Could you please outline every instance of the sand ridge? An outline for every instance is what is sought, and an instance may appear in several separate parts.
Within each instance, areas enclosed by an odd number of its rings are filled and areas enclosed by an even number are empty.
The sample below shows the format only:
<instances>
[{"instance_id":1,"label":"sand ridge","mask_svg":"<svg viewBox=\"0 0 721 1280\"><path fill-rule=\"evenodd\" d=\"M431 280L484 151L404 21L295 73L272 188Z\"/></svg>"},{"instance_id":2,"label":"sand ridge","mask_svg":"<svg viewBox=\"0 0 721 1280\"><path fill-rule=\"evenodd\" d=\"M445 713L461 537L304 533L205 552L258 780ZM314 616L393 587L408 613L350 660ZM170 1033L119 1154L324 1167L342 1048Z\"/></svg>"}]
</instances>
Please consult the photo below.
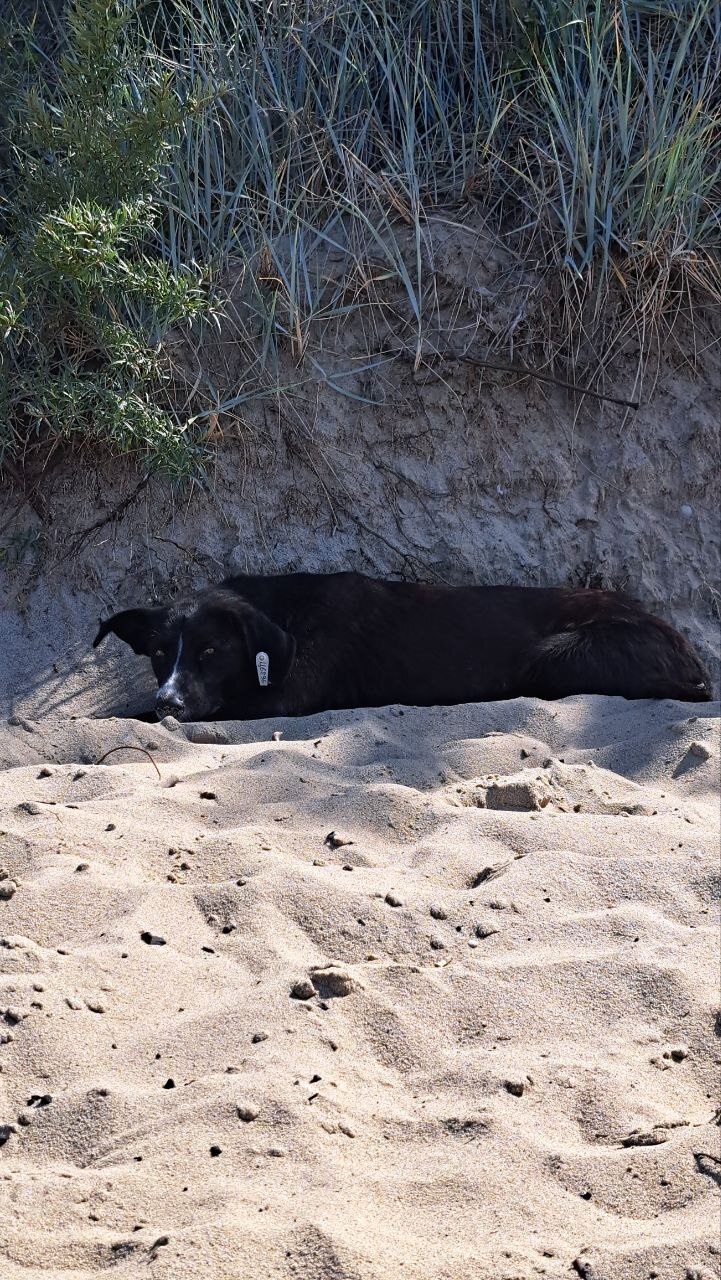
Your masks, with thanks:
<instances>
[{"instance_id":1,"label":"sand ridge","mask_svg":"<svg viewBox=\"0 0 721 1280\"><path fill-rule=\"evenodd\" d=\"M703 707L578 697L554 705L528 700L481 706L334 713L300 720L199 726L85 719L12 722L0 729L0 1268L4 1280L88 1280L110 1270L118 1276L380 1280L519 1280L539 1276L618 1280L718 1276L718 1061L718 703Z\"/></svg>"}]
</instances>

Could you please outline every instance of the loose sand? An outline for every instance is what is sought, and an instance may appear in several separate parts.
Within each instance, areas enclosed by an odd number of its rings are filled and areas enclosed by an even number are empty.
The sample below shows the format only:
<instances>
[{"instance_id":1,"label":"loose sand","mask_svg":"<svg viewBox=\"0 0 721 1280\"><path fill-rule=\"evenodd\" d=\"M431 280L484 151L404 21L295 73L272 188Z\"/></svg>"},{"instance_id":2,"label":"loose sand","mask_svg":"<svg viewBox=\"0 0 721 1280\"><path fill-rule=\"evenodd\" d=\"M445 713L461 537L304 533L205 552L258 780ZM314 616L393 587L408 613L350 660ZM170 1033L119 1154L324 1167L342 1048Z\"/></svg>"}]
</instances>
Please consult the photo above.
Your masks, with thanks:
<instances>
[{"instance_id":1,"label":"loose sand","mask_svg":"<svg viewBox=\"0 0 721 1280\"><path fill-rule=\"evenodd\" d=\"M452 709L399 709L317 716L306 720L187 727L92 719L11 723L0 731L0 1199L0 1275L6 1280L78 1280L99 1276L251 1280L479 1280L534 1276L677 1280L718 1276L718 1059L718 704L700 708L577 697L556 705L527 701Z\"/></svg>"}]
</instances>

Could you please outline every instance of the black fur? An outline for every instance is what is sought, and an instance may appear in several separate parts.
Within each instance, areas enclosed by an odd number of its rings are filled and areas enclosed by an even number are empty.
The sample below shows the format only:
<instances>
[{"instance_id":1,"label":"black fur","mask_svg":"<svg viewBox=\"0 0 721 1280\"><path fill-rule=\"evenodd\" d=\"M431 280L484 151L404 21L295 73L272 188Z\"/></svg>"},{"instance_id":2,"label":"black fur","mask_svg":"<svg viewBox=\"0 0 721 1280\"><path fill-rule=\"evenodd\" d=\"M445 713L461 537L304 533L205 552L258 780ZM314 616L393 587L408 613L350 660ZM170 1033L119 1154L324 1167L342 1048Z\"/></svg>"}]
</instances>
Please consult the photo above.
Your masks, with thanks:
<instances>
[{"instance_id":1,"label":"black fur","mask_svg":"<svg viewBox=\"0 0 721 1280\"><path fill-rule=\"evenodd\" d=\"M112 630L138 653L150 655L159 685L157 711L187 720L310 714L323 710L402 703L422 706L534 696L551 699L582 693L703 701L711 698L710 679L686 641L676 630L626 597L610 591L504 587L451 587L378 581L356 573L232 577L178 605L124 611L101 623L95 646ZM260 687L256 654L268 655L269 684Z\"/></svg>"}]
</instances>

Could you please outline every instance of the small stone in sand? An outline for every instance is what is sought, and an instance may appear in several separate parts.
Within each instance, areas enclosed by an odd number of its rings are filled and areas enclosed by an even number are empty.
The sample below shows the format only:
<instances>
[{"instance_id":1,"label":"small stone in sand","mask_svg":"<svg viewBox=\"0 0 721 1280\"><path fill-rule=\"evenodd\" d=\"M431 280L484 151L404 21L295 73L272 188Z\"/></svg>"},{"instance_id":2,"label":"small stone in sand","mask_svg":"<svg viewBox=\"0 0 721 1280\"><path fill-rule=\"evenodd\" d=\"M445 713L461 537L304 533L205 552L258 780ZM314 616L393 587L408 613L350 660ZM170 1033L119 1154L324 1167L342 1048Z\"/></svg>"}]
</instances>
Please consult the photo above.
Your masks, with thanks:
<instances>
[{"instance_id":1,"label":"small stone in sand","mask_svg":"<svg viewBox=\"0 0 721 1280\"><path fill-rule=\"evenodd\" d=\"M20 1006L8 1006L1 1010L0 1013L4 1015L5 1021L11 1025L15 1025L29 1017L30 1011Z\"/></svg>"},{"instance_id":2,"label":"small stone in sand","mask_svg":"<svg viewBox=\"0 0 721 1280\"><path fill-rule=\"evenodd\" d=\"M498 928L488 924L478 923L475 928L475 936L480 939L485 939L499 932Z\"/></svg>"},{"instance_id":3,"label":"small stone in sand","mask_svg":"<svg viewBox=\"0 0 721 1280\"><path fill-rule=\"evenodd\" d=\"M712 750L706 743L695 740L689 745L688 752L691 755L703 761L709 760L712 755Z\"/></svg>"},{"instance_id":4,"label":"small stone in sand","mask_svg":"<svg viewBox=\"0 0 721 1280\"><path fill-rule=\"evenodd\" d=\"M229 738L226 732L218 724L207 723L201 724L185 723L182 728L187 740L198 745L229 745ZM166 728L175 730L175 726L171 726L167 721L173 717L166 717L162 722Z\"/></svg>"},{"instance_id":5,"label":"small stone in sand","mask_svg":"<svg viewBox=\"0 0 721 1280\"><path fill-rule=\"evenodd\" d=\"M240 1120L246 1123L249 1123L257 1119L260 1110L252 1105L242 1104L237 1105L237 1113Z\"/></svg>"},{"instance_id":6,"label":"small stone in sand","mask_svg":"<svg viewBox=\"0 0 721 1280\"><path fill-rule=\"evenodd\" d=\"M18 888L17 884L14 880L7 878L9 879L0 879L0 900L9 901L14 895Z\"/></svg>"},{"instance_id":7,"label":"small stone in sand","mask_svg":"<svg viewBox=\"0 0 721 1280\"><path fill-rule=\"evenodd\" d=\"M506 869L509 863L505 862L497 865L489 865L483 868L472 877L468 883L468 889L474 889L478 888L483 884L500 876Z\"/></svg>"},{"instance_id":8,"label":"small stone in sand","mask_svg":"<svg viewBox=\"0 0 721 1280\"><path fill-rule=\"evenodd\" d=\"M684 1043L666 1050L663 1056L666 1058L670 1057L675 1062L679 1063L689 1056L689 1048Z\"/></svg>"},{"instance_id":9,"label":"small stone in sand","mask_svg":"<svg viewBox=\"0 0 721 1280\"><path fill-rule=\"evenodd\" d=\"M312 999L316 993L316 989L311 981L307 979L300 979L291 986L290 994L292 999L304 1001Z\"/></svg>"},{"instance_id":10,"label":"small stone in sand","mask_svg":"<svg viewBox=\"0 0 721 1280\"><path fill-rule=\"evenodd\" d=\"M311 969L311 983L314 989L324 998L333 997L346 997L356 988L351 974L342 968L335 966L322 966Z\"/></svg>"},{"instance_id":11,"label":"small stone in sand","mask_svg":"<svg viewBox=\"0 0 721 1280\"><path fill-rule=\"evenodd\" d=\"M441 905L432 905L430 908L430 913L431 917L437 920L446 920L448 917L447 912Z\"/></svg>"},{"instance_id":12,"label":"small stone in sand","mask_svg":"<svg viewBox=\"0 0 721 1280\"><path fill-rule=\"evenodd\" d=\"M635 1130L621 1140L621 1145L625 1148L658 1146L667 1142L669 1137L668 1133L662 1130L653 1129L655 1130L645 1131Z\"/></svg>"},{"instance_id":13,"label":"small stone in sand","mask_svg":"<svg viewBox=\"0 0 721 1280\"><path fill-rule=\"evenodd\" d=\"M220 1155L222 1150L221 1146L215 1145L210 1146L210 1153L211 1157L216 1157Z\"/></svg>"},{"instance_id":14,"label":"small stone in sand","mask_svg":"<svg viewBox=\"0 0 721 1280\"><path fill-rule=\"evenodd\" d=\"M504 1082L504 1086L508 1093L516 1097L520 1097L523 1095L525 1088L525 1084L523 1081L514 1079L509 1079Z\"/></svg>"},{"instance_id":15,"label":"small stone in sand","mask_svg":"<svg viewBox=\"0 0 721 1280\"><path fill-rule=\"evenodd\" d=\"M251 1039L251 1044L258 1044L266 1041L269 1037L268 1033L264 1031L259 1031L254 1033Z\"/></svg>"},{"instance_id":16,"label":"small stone in sand","mask_svg":"<svg viewBox=\"0 0 721 1280\"><path fill-rule=\"evenodd\" d=\"M173 1089L176 1087L175 1082L173 1078L168 1078L162 1087L167 1090Z\"/></svg>"},{"instance_id":17,"label":"small stone in sand","mask_svg":"<svg viewBox=\"0 0 721 1280\"><path fill-rule=\"evenodd\" d=\"M268 1149L268 1156L276 1158L281 1158L286 1157L287 1153L286 1149L278 1146L275 1146Z\"/></svg>"},{"instance_id":18,"label":"small stone in sand","mask_svg":"<svg viewBox=\"0 0 721 1280\"><path fill-rule=\"evenodd\" d=\"M386 894L385 899L386 904L392 907L397 908L401 907L404 903L394 893L390 892Z\"/></svg>"},{"instance_id":19,"label":"small stone in sand","mask_svg":"<svg viewBox=\"0 0 721 1280\"><path fill-rule=\"evenodd\" d=\"M94 998L90 998L85 1001L86 1005L89 1010L98 1014L102 1014L106 1012L106 1006L100 999Z\"/></svg>"},{"instance_id":20,"label":"small stone in sand","mask_svg":"<svg viewBox=\"0 0 721 1280\"><path fill-rule=\"evenodd\" d=\"M582 1280L600 1280L600 1272L597 1264L591 1256L579 1256L572 1261L572 1268Z\"/></svg>"},{"instance_id":21,"label":"small stone in sand","mask_svg":"<svg viewBox=\"0 0 721 1280\"><path fill-rule=\"evenodd\" d=\"M333 830L334 831L329 832L325 838L325 844L334 849L353 844L353 840L342 835Z\"/></svg>"},{"instance_id":22,"label":"small stone in sand","mask_svg":"<svg viewBox=\"0 0 721 1280\"><path fill-rule=\"evenodd\" d=\"M47 778L53 776L52 770L48 766L43 766L39 771L37 778Z\"/></svg>"},{"instance_id":23,"label":"small stone in sand","mask_svg":"<svg viewBox=\"0 0 721 1280\"><path fill-rule=\"evenodd\" d=\"M486 805L488 809L520 811L537 811L545 806L549 802L550 796L542 790L538 784L528 781L506 781L491 785L486 792Z\"/></svg>"},{"instance_id":24,"label":"small stone in sand","mask_svg":"<svg viewBox=\"0 0 721 1280\"><path fill-rule=\"evenodd\" d=\"M166 939L160 935L156 935L147 930L142 932L141 933L141 940L148 945L158 946L162 946L166 945Z\"/></svg>"}]
</instances>

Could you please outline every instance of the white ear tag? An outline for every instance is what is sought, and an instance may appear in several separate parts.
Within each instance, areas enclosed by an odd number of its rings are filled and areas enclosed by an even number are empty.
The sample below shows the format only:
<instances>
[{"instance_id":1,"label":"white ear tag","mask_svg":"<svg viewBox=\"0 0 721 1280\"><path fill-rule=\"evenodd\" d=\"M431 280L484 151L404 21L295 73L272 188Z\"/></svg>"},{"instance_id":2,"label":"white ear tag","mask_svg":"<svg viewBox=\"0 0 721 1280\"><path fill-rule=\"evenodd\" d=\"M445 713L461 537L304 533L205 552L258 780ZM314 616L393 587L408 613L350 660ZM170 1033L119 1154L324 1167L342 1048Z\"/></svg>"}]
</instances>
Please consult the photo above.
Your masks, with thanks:
<instances>
[{"instance_id":1,"label":"white ear tag","mask_svg":"<svg viewBox=\"0 0 721 1280\"><path fill-rule=\"evenodd\" d=\"M269 682L269 657L266 652L261 651L256 654L256 666L259 684L262 688L268 686Z\"/></svg>"}]
</instances>

